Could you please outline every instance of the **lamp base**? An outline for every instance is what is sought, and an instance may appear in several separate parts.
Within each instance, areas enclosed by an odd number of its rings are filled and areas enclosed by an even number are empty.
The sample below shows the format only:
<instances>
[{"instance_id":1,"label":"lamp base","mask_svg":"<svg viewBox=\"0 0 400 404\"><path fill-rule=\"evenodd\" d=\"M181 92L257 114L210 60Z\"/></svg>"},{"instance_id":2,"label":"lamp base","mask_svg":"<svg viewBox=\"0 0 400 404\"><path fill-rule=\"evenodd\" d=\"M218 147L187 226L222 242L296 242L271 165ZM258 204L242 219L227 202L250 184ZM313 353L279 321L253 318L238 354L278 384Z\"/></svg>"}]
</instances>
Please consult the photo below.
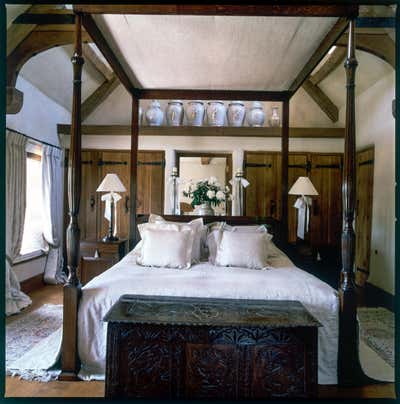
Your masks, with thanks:
<instances>
[{"instance_id":1,"label":"lamp base","mask_svg":"<svg viewBox=\"0 0 400 404\"><path fill-rule=\"evenodd\" d=\"M102 238L102 242L112 242L119 241L119 238L115 236L112 236L108 235Z\"/></svg>"}]
</instances>

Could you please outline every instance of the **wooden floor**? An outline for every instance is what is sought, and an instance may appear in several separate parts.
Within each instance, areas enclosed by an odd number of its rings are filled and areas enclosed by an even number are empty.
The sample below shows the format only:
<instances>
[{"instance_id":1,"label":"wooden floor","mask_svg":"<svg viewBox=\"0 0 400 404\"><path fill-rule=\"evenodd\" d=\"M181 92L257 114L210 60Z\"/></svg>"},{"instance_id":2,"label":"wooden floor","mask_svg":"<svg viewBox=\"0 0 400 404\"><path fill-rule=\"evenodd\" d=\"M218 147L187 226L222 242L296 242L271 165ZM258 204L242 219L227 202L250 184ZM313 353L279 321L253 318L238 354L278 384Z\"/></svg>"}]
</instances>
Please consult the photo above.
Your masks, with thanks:
<instances>
[{"instance_id":1,"label":"wooden floor","mask_svg":"<svg viewBox=\"0 0 400 404\"><path fill-rule=\"evenodd\" d=\"M104 382L94 381L86 382L82 381L76 382L62 382L56 381L45 383L20 380L18 377L6 377L5 392L5 397L57 397L61 398L74 397L104 397ZM365 386L361 388L339 388L336 386L319 386L319 398L323 399L346 398L395 398L395 387L394 383L387 383L383 384ZM59 286L47 286L30 294L33 304L26 310L31 311L36 309L45 303L62 304L62 288Z\"/></svg>"}]
</instances>

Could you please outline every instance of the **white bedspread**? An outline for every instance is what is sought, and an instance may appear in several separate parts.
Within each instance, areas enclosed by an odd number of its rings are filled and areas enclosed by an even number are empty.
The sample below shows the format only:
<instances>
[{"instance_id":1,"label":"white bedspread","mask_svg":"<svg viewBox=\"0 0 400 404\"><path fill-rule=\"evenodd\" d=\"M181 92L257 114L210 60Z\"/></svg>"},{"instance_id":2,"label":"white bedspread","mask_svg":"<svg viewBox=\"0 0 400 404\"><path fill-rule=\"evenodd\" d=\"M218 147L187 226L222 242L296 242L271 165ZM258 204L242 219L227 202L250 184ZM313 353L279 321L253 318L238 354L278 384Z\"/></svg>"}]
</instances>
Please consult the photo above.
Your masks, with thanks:
<instances>
[{"instance_id":1,"label":"white bedspread","mask_svg":"<svg viewBox=\"0 0 400 404\"><path fill-rule=\"evenodd\" d=\"M275 257L271 261L271 270L255 270L240 268L217 267L207 263L200 263L187 270L160 268L149 268L136 265L135 256L131 253L113 267L89 282L84 288L79 310L78 348L82 366L79 376L86 380L96 379L105 380L106 334L107 324L102 321L103 317L122 294L134 294L249 299L299 300L319 321L323 326L319 330L318 384L337 384L338 312L338 299L336 291L327 284L310 274L295 267L288 257L275 247L276 251Z\"/></svg>"}]
</instances>

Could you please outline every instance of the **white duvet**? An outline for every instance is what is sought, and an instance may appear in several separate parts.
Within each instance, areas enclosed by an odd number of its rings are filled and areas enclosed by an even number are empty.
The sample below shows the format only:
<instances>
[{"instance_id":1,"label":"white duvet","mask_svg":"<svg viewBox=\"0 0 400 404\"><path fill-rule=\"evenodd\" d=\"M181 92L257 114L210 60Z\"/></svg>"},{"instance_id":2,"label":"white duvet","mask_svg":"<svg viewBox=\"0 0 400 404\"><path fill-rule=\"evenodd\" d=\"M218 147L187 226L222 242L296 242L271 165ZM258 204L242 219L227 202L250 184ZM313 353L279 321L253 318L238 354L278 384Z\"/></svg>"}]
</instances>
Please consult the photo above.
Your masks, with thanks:
<instances>
[{"instance_id":1,"label":"white duvet","mask_svg":"<svg viewBox=\"0 0 400 404\"><path fill-rule=\"evenodd\" d=\"M207 262L194 265L188 270L163 268L150 268L137 265L135 256L132 252L110 269L96 277L83 287L79 311L78 334L78 348L82 366L79 375L82 379L88 380L95 379L104 380L105 373L106 339L107 324L101 320L115 302L124 294L160 295L244 299L299 300L323 326L319 328L318 384L337 384L338 314L339 306L337 292L327 284L310 274L295 267L285 254L275 247L274 257L270 260L271 268L267 270L257 270L242 268L216 267Z\"/></svg>"}]
</instances>

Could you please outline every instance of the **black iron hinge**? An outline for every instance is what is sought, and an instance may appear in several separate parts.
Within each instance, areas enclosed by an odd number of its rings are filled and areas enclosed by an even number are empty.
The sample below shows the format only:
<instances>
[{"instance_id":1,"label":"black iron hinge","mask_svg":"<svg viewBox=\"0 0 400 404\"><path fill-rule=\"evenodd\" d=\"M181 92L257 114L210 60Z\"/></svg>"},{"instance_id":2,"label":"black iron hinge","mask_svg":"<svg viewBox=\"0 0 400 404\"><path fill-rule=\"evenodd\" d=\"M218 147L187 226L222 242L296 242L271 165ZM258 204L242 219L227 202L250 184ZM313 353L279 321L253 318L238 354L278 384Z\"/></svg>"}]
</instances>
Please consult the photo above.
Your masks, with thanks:
<instances>
[{"instance_id":1,"label":"black iron hinge","mask_svg":"<svg viewBox=\"0 0 400 404\"><path fill-rule=\"evenodd\" d=\"M272 168L272 164L255 163L247 163L247 161L244 165L246 169L248 167L257 168Z\"/></svg>"}]
</instances>

